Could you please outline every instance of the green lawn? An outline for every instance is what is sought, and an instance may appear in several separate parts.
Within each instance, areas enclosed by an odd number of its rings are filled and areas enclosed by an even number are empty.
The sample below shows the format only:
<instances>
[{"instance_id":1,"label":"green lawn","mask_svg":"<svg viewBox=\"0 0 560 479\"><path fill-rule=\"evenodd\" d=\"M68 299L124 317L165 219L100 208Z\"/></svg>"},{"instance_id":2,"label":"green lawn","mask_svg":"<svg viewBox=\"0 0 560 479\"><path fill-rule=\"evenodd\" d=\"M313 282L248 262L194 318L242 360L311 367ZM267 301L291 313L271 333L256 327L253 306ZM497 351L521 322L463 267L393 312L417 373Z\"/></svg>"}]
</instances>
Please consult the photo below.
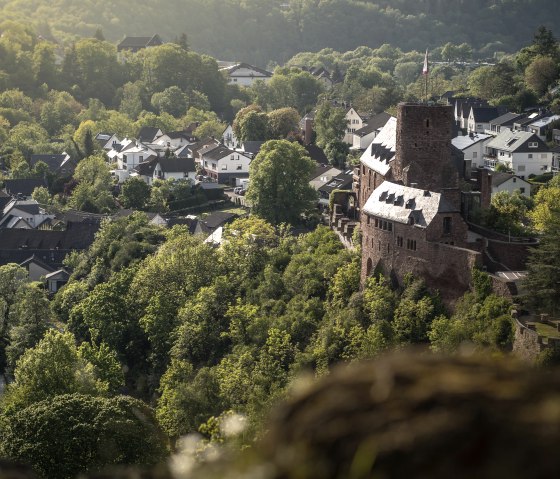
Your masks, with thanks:
<instances>
[{"instance_id":1,"label":"green lawn","mask_svg":"<svg viewBox=\"0 0 560 479\"><path fill-rule=\"evenodd\" d=\"M556 338L560 339L560 332L554 327L547 324L536 322L535 321L536 330L539 335L546 337Z\"/></svg>"}]
</instances>

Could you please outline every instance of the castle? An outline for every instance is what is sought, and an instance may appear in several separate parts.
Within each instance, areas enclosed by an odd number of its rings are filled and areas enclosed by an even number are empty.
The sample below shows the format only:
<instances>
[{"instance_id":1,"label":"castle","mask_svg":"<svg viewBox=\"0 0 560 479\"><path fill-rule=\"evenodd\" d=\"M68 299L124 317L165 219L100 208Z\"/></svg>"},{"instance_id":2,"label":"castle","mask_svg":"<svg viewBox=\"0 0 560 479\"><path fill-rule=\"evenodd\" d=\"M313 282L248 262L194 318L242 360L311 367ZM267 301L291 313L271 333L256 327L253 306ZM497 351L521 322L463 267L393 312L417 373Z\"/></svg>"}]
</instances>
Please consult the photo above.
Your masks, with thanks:
<instances>
[{"instance_id":1,"label":"castle","mask_svg":"<svg viewBox=\"0 0 560 479\"><path fill-rule=\"evenodd\" d=\"M487 170L479 169L473 172L461 153L451 145L454 118L452 106L403 103L398 105L397 119L391 118L360 159L359 171L355 171L354 191L345 197L337 196L330 223L343 234L354 225L344 217L348 212L359 217L362 235L362 285L368 276L381 272L395 284L402 284L407 272L423 278L428 287L439 290L443 299L452 302L470 288L472 267L477 267L492 272L495 288L506 294L515 293L515 285L507 273L522 269L528 253L528 243L524 241L514 242L500 234L486 230L468 222L473 207L486 207L490 204L491 178Z\"/></svg>"}]
</instances>

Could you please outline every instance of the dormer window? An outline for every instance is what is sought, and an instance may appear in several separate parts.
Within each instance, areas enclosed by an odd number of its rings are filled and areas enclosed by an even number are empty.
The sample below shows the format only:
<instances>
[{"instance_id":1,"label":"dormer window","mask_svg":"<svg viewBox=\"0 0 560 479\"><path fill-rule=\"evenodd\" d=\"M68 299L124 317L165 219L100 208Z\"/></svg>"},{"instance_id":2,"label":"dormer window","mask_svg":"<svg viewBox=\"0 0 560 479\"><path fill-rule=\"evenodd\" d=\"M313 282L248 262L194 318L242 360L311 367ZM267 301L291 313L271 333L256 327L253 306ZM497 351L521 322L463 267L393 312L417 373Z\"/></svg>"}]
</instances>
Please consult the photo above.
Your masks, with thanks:
<instances>
[{"instance_id":1,"label":"dormer window","mask_svg":"<svg viewBox=\"0 0 560 479\"><path fill-rule=\"evenodd\" d=\"M538 146L538 142L529 142L528 146L530 147L528 148L537 148Z\"/></svg>"}]
</instances>

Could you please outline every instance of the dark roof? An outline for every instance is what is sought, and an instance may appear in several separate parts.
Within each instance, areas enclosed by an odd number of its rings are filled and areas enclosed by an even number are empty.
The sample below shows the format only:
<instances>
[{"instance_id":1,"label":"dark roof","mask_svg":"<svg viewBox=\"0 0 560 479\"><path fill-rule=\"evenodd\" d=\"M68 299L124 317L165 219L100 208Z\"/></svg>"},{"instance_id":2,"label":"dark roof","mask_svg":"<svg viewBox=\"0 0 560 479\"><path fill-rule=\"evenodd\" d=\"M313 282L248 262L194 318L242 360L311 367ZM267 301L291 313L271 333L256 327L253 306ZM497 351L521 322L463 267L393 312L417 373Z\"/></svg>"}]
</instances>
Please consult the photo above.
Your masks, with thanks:
<instances>
[{"instance_id":1,"label":"dark roof","mask_svg":"<svg viewBox=\"0 0 560 479\"><path fill-rule=\"evenodd\" d=\"M15 201L11 205L9 204L5 206L10 206L9 211L16 208L31 215L36 215L40 214L40 210L38 202L20 201Z\"/></svg>"},{"instance_id":2,"label":"dark roof","mask_svg":"<svg viewBox=\"0 0 560 479\"><path fill-rule=\"evenodd\" d=\"M145 176L152 177L156 166L158 162L158 157L153 156L146 161L141 162L135 167L135 171L140 175Z\"/></svg>"},{"instance_id":3,"label":"dark roof","mask_svg":"<svg viewBox=\"0 0 560 479\"><path fill-rule=\"evenodd\" d=\"M255 71L266 77L270 77L273 75L272 72L270 72L261 68L245 63L239 63L230 67L224 68L228 73L230 75L240 69L250 69Z\"/></svg>"},{"instance_id":4,"label":"dark roof","mask_svg":"<svg viewBox=\"0 0 560 479\"><path fill-rule=\"evenodd\" d=\"M33 178L31 179L10 179L4 180L4 189L8 194L12 195L16 195L20 193L25 196L30 196L35 188L40 187L46 187L47 185L44 179Z\"/></svg>"},{"instance_id":5,"label":"dark roof","mask_svg":"<svg viewBox=\"0 0 560 479\"><path fill-rule=\"evenodd\" d=\"M117 46L118 50L127 49L136 49L143 48L151 46L155 46L163 44L163 42L157 33L151 37L131 37L127 36Z\"/></svg>"},{"instance_id":6,"label":"dark roof","mask_svg":"<svg viewBox=\"0 0 560 479\"><path fill-rule=\"evenodd\" d=\"M100 224L103 219L108 218L108 215L93 213L86 212L75 210L66 210L62 212L55 213L55 216L57 219L66 223L87 223Z\"/></svg>"},{"instance_id":7,"label":"dark roof","mask_svg":"<svg viewBox=\"0 0 560 479\"><path fill-rule=\"evenodd\" d=\"M30 166L33 167L39 162L44 162L48 167L51 172L55 172L59 170L63 165L68 156L67 154L35 154L31 155L30 162Z\"/></svg>"},{"instance_id":8,"label":"dark roof","mask_svg":"<svg viewBox=\"0 0 560 479\"><path fill-rule=\"evenodd\" d=\"M33 255L24 261L19 264L19 266L25 267L28 269L29 264L34 263L38 265L42 268L50 272L56 271L54 270L56 269L42 261L39 257L34 254Z\"/></svg>"},{"instance_id":9,"label":"dark roof","mask_svg":"<svg viewBox=\"0 0 560 479\"><path fill-rule=\"evenodd\" d=\"M373 116L369 118L368 123L363 127L358 130L354 133L360 136L364 136L383 127L391 117L390 113L383 112Z\"/></svg>"},{"instance_id":10,"label":"dark roof","mask_svg":"<svg viewBox=\"0 0 560 479\"><path fill-rule=\"evenodd\" d=\"M527 182L518 176L510 173L504 172L493 172L491 176L492 176L492 187L496 187L506 182L512 178L515 178L521 182L527 183Z\"/></svg>"},{"instance_id":11,"label":"dark roof","mask_svg":"<svg viewBox=\"0 0 560 479\"><path fill-rule=\"evenodd\" d=\"M191 152L194 156L200 150L213 144L216 148L220 145L219 141L213 138L205 138L197 142L187 146L187 147Z\"/></svg>"},{"instance_id":12,"label":"dark roof","mask_svg":"<svg viewBox=\"0 0 560 479\"><path fill-rule=\"evenodd\" d=\"M308 154L312 160L319 164L328 164L328 159L325 154L323 150L319 147L313 144L309 144L304 146L308 153Z\"/></svg>"},{"instance_id":13,"label":"dark roof","mask_svg":"<svg viewBox=\"0 0 560 479\"><path fill-rule=\"evenodd\" d=\"M138 138L140 142L153 142L157 137L158 131L160 131L160 129L156 127L143 126L138 133Z\"/></svg>"},{"instance_id":14,"label":"dark roof","mask_svg":"<svg viewBox=\"0 0 560 479\"><path fill-rule=\"evenodd\" d=\"M228 154L232 154L237 153L227 147L223 145L219 145L219 146L204 154L204 158L207 159L214 160L218 160L228 155Z\"/></svg>"},{"instance_id":15,"label":"dark roof","mask_svg":"<svg viewBox=\"0 0 560 479\"><path fill-rule=\"evenodd\" d=\"M532 133L532 132L518 131L511 132L507 130L504 130L497 136L490 141L486 146L489 148L511 152L547 152L551 150L537 135ZM535 148L529 148L528 145L529 142L538 144Z\"/></svg>"},{"instance_id":16,"label":"dark roof","mask_svg":"<svg viewBox=\"0 0 560 479\"><path fill-rule=\"evenodd\" d=\"M508 112L496 118L495 118L490 121L491 125L495 125L504 126L513 125L513 123L525 115L512 112Z\"/></svg>"},{"instance_id":17,"label":"dark roof","mask_svg":"<svg viewBox=\"0 0 560 479\"><path fill-rule=\"evenodd\" d=\"M476 107L472 107L474 117L476 122L487 123L494 119L498 117L503 113L500 108L496 107Z\"/></svg>"},{"instance_id":18,"label":"dark roof","mask_svg":"<svg viewBox=\"0 0 560 479\"><path fill-rule=\"evenodd\" d=\"M166 133L167 136L171 139L176 139L183 138L189 141L192 137L192 135L183 130L179 131L175 131Z\"/></svg>"},{"instance_id":19,"label":"dark roof","mask_svg":"<svg viewBox=\"0 0 560 479\"><path fill-rule=\"evenodd\" d=\"M351 189L353 181L353 170L348 170L333 178L326 184L322 186L318 189L324 195L329 195L333 190L340 189Z\"/></svg>"},{"instance_id":20,"label":"dark roof","mask_svg":"<svg viewBox=\"0 0 560 479\"><path fill-rule=\"evenodd\" d=\"M246 141L242 143L243 149L245 152L250 153L253 155L257 155L265 141Z\"/></svg>"},{"instance_id":21,"label":"dark roof","mask_svg":"<svg viewBox=\"0 0 560 479\"><path fill-rule=\"evenodd\" d=\"M313 180L321 176L321 175L334 167L330 165L317 164L315 170L312 174L311 179Z\"/></svg>"},{"instance_id":22,"label":"dark roof","mask_svg":"<svg viewBox=\"0 0 560 479\"><path fill-rule=\"evenodd\" d=\"M217 211L204 218L199 219L199 223L203 223L207 227L211 229L215 229L229 222L230 222L238 216L237 214L227 212Z\"/></svg>"},{"instance_id":23,"label":"dark roof","mask_svg":"<svg viewBox=\"0 0 560 479\"><path fill-rule=\"evenodd\" d=\"M191 158L184 158L170 157L168 158L159 158L156 163L159 163L161 169L164 173L181 172L185 173L192 172L196 171L195 160Z\"/></svg>"},{"instance_id":24,"label":"dark roof","mask_svg":"<svg viewBox=\"0 0 560 479\"><path fill-rule=\"evenodd\" d=\"M122 208L124 209L119 209L113 216L113 218L120 218L127 217L131 215L137 211L137 210ZM147 216L148 220L152 220L154 218L158 215L158 213L150 212L141 212Z\"/></svg>"}]
</instances>

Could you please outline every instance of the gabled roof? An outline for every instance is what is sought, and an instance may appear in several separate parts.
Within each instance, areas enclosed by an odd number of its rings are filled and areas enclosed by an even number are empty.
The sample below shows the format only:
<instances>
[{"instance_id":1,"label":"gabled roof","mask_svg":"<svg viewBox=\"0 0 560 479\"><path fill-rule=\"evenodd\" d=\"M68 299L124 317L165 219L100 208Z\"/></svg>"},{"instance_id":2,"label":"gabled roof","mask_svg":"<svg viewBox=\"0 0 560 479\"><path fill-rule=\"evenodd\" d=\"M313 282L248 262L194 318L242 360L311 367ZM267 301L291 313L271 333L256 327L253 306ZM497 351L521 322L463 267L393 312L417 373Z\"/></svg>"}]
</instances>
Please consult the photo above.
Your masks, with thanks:
<instances>
[{"instance_id":1,"label":"gabled roof","mask_svg":"<svg viewBox=\"0 0 560 479\"><path fill-rule=\"evenodd\" d=\"M367 149L363 153L360 159L360 162L371 169L385 176L390 168L390 161L394 158L396 149L396 130L397 122L396 118L391 117L383 128Z\"/></svg>"},{"instance_id":2,"label":"gabled roof","mask_svg":"<svg viewBox=\"0 0 560 479\"><path fill-rule=\"evenodd\" d=\"M222 68L221 70L225 71L231 76L239 77L241 75L236 75L237 70L243 69L247 69L252 70L258 73L263 77L272 77L273 73L255 66L245 63L239 63L230 67ZM244 77L248 75L242 75ZM252 74L248 76L253 76Z\"/></svg>"},{"instance_id":3,"label":"gabled roof","mask_svg":"<svg viewBox=\"0 0 560 479\"><path fill-rule=\"evenodd\" d=\"M516 181L522 182L528 184L530 184L529 183L522 179L520 177L510 173L504 172L493 172L491 176L492 178L492 185L493 187L497 187L513 178L516 178Z\"/></svg>"},{"instance_id":4,"label":"gabled roof","mask_svg":"<svg viewBox=\"0 0 560 479\"><path fill-rule=\"evenodd\" d=\"M24 267L28 269L28 268L31 263L35 263L36 264L43 269L48 270L46 271L52 272L56 269L41 260L34 254L33 255L24 261L19 264L19 266Z\"/></svg>"},{"instance_id":5,"label":"gabled roof","mask_svg":"<svg viewBox=\"0 0 560 479\"><path fill-rule=\"evenodd\" d=\"M165 134L171 139L178 139L182 138L188 141L192 138L192 134L189 133L183 130L179 131L175 131L167 133Z\"/></svg>"},{"instance_id":6,"label":"gabled roof","mask_svg":"<svg viewBox=\"0 0 560 479\"><path fill-rule=\"evenodd\" d=\"M490 125L503 126L511 126L517 120L526 115L512 112L508 112L490 121Z\"/></svg>"},{"instance_id":7,"label":"gabled roof","mask_svg":"<svg viewBox=\"0 0 560 479\"><path fill-rule=\"evenodd\" d=\"M40 215L40 208L38 203L34 200L14 200L6 205L4 209L3 214L5 215L14 209L17 209L31 215Z\"/></svg>"},{"instance_id":8,"label":"gabled roof","mask_svg":"<svg viewBox=\"0 0 560 479\"><path fill-rule=\"evenodd\" d=\"M242 152L236 152L223 145L220 145L215 148L203 154L204 159L214 160L218 160L230 154L240 154L244 156Z\"/></svg>"},{"instance_id":9,"label":"gabled roof","mask_svg":"<svg viewBox=\"0 0 560 479\"><path fill-rule=\"evenodd\" d=\"M304 146L310 158L317 163L322 165L324 164L328 164L328 159L323 149L313 144L309 144Z\"/></svg>"},{"instance_id":10,"label":"gabled roof","mask_svg":"<svg viewBox=\"0 0 560 479\"><path fill-rule=\"evenodd\" d=\"M334 177L330 181L318 188L319 191L328 195L334 190L339 189L348 190L346 189L351 189L353 182L353 170L347 170Z\"/></svg>"},{"instance_id":11,"label":"gabled roof","mask_svg":"<svg viewBox=\"0 0 560 479\"><path fill-rule=\"evenodd\" d=\"M472 111L475 121L475 122L488 123L492 120L500 116L504 112L498 107L473 106Z\"/></svg>"},{"instance_id":12,"label":"gabled roof","mask_svg":"<svg viewBox=\"0 0 560 479\"><path fill-rule=\"evenodd\" d=\"M411 218L414 225L425 228L429 225L438 213L458 212L440 193L405 186L394 183L385 180L381 185L373 191L362 209L366 214L377 217L404 224L411 224Z\"/></svg>"},{"instance_id":13,"label":"gabled roof","mask_svg":"<svg viewBox=\"0 0 560 479\"><path fill-rule=\"evenodd\" d=\"M257 155L265 141L246 141L242 143L242 145L244 152L249 153L253 155Z\"/></svg>"},{"instance_id":14,"label":"gabled roof","mask_svg":"<svg viewBox=\"0 0 560 479\"><path fill-rule=\"evenodd\" d=\"M381 129L389 120L393 116L388 113L383 112L369 118L367 124L363 127L358 130L354 133L360 136L364 136L374 131Z\"/></svg>"},{"instance_id":15,"label":"gabled roof","mask_svg":"<svg viewBox=\"0 0 560 479\"><path fill-rule=\"evenodd\" d=\"M66 164L67 164L69 159L69 155L65 153L61 154L37 154L31 155L30 162L30 166L33 167L39 162L44 162L48 167L50 172L56 172Z\"/></svg>"},{"instance_id":16,"label":"gabled roof","mask_svg":"<svg viewBox=\"0 0 560 479\"><path fill-rule=\"evenodd\" d=\"M30 196L35 188L40 187L46 187L47 185L44 179L40 178L33 178L31 179L8 179L4 180L4 189L8 194L13 195L21 194L25 196Z\"/></svg>"},{"instance_id":17,"label":"gabled roof","mask_svg":"<svg viewBox=\"0 0 560 479\"><path fill-rule=\"evenodd\" d=\"M59 270L53 272L46 275L45 274L45 279L50 280L68 281L70 277L70 275L67 271L63 269L59 269Z\"/></svg>"},{"instance_id":18,"label":"gabled roof","mask_svg":"<svg viewBox=\"0 0 560 479\"><path fill-rule=\"evenodd\" d=\"M211 214L206 217L199 220L199 222L204 224L207 228L214 229L220 227L236 218L238 215L232 213L226 212L218 211Z\"/></svg>"},{"instance_id":19,"label":"gabled roof","mask_svg":"<svg viewBox=\"0 0 560 479\"><path fill-rule=\"evenodd\" d=\"M507 130L502 132L488 143L486 146L493 149L510 152L525 150L529 152L533 151L537 152L546 151L550 151L546 144L536 135L532 132L518 131L511 132ZM538 147L529 149L524 147L529 141L538 143Z\"/></svg>"},{"instance_id":20,"label":"gabled roof","mask_svg":"<svg viewBox=\"0 0 560 479\"><path fill-rule=\"evenodd\" d=\"M157 33L150 37L143 37L127 36L119 43L117 47L119 50L124 49L133 49L144 48L150 46L155 46L163 44L163 42Z\"/></svg>"},{"instance_id":21,"label":"gabled roof","mask_svg":"<svg viewBox=\"0 0 560 479\"><path fill-rule=\"evenodd\" d=\"M165 173L172 173L179 172L183 173L194 172L196 171L196 167L194 159L190 158L184 158L170 157L168 158L160 158L156 161L159 163L161 170Z\"/></svg>"},{"instance_id":22,"label":"gabled roof","mask_svg":"<svg viewBox=\"0 0 560 479\"><path fill-rule=\"evenodd\" d=\"M462 151L469 147L493 137L491 136L493 135L478 133L471 135L466 135L458 136L452 139L452 145Z\"/></svg>"},{"instance_id":23,"label":"gabled roof","mask_svg":"<svg viewBox=\"0 0 560 479\"><path fill-rule=\"evenodd\" d=\"M155 127L144 126L140 130L138 134L138 138L140 142L147 142L149 143L155 141L160 135L158 133L162 131L159 128Z\"/></svg>"},{"instance_id":24,"label":"gabled roof","mask_svg":"<svg viewBox=\"0 0 560 479\"><path fill-rule=\"evenodd\" d=\"M140 175L150 177L152 177L158 162L158 157L152 156L147 160L140 163L135 167L135 171Z\"/></svg>"}]
</instances>

